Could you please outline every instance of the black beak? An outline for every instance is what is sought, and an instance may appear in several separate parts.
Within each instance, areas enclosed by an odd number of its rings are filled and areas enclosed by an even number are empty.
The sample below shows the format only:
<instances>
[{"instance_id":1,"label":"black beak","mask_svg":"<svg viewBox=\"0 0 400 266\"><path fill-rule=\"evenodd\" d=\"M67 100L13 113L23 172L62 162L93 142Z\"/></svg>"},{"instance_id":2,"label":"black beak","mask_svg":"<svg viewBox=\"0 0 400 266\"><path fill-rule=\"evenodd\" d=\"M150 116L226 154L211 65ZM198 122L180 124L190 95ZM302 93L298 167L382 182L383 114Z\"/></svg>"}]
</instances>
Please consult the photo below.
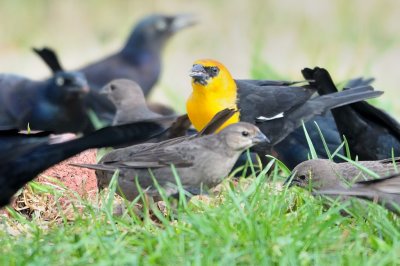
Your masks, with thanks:
<instances>
[{"instance_id":1,"label":"black beak","mask_svg":"<svg viewBox=\"0 0 400 266\"><path fill-rule=\"evenodd\" d=\"M192 68L189 74L189 75L194 81L203 85L207 85L207 81L210 77L203 66L199 64L195 64Z\"/></svg>"}]
</instances>

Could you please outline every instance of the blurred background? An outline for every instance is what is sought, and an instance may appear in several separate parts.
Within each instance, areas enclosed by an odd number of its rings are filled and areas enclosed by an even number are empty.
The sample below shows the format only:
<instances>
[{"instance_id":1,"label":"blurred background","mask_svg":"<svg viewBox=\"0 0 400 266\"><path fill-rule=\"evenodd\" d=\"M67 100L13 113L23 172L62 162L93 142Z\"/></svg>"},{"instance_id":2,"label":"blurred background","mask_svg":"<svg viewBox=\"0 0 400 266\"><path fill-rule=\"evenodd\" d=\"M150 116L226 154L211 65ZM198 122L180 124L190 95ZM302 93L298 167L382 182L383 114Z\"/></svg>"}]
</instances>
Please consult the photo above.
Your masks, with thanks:
<instances>
[{"instance_id":1,"label":"blurred background","mask_svg":"<svg viewBox=\"0 0 400 266\"><path fill-rule=\"evenodd\" d=\"M50 75L49 69L30 51L32 47L50 46L57 51L65 68L71 70L103 57L122 47L136 22L148 13L190 13L197 16L200 24L179 33L171 39L164 52L162 78L150 97L155 101L173 104L182 112L185 101L191 90L188 72L194 60L201 58L214 58L224 63L236 78L254 78L302 80L300 70L305 67L321 66L328 69L337 83L359 75L376 77L375 87L386 93L374 102L400 119L400 97L398 92L400 61L400 0L370 0L302 1L290 0L278 1L256 0L249 1L237 0L199 0L195 1L181 0L168 1L162 0L118 0L114 1L98 0L70 0L60 1L40 0L32 1L0 0L0 72L15 73L39 79Z\"/></svg>"}]
</instances>

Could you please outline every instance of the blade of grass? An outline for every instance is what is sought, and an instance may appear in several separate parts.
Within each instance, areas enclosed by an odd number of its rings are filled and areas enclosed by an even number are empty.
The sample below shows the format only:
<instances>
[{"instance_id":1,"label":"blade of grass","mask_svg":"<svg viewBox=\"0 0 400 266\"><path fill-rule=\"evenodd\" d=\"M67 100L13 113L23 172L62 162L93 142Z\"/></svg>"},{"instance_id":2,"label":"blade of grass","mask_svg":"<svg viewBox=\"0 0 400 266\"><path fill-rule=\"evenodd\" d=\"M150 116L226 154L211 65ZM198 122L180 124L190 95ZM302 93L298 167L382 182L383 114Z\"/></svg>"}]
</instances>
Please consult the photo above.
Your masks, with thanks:
<instances>
[{"instance_id":1,"label":"blade of grass","mask_svg":"<svg viewBox=\"0 0 400 266\"><path fill-rule=\"evenodd\" d=\"M302 124L305 135L307 142L308 145L310 150L311 159L318 159L318 157L315 149L311 139L309 135L305 125L303 120L302 123Z\"/></svg>"},{"instance_id":2,"label":"blade of grass","mask_svg":"<svg viewBox=\"0 0 400 266\"><path fill-rule=\"evenodd\" d=\"M316 121L314 121L314 123L319 133L321 139L323 143L324 148L329 159L330 160L332 161L332 154L331 154L327 144L321 130Z\"/></svg>"}]
</instances>

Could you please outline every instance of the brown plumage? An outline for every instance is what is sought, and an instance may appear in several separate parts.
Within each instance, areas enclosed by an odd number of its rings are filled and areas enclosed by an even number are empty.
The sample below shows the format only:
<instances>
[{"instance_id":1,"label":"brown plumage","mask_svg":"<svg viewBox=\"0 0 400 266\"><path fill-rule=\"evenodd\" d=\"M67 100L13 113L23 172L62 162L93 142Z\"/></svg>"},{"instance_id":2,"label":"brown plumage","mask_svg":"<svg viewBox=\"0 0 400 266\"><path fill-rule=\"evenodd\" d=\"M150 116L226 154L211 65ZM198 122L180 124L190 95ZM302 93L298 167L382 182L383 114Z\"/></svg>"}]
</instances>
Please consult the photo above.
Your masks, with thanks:
<instances>
[{"instance_id":1,"label":"brown plumage","mask_svg":"<svg viewBox=\"0 0 400 266\"><path fill-rule=\"evenodd\" d=\"M293 169L291 179L292 179L291 184L303 187L307 187L311 185L313 189L319 190L339 186L346 187L347 184L361 181L370 180L376 178L353 164L348 162L342 163L335 163L326 159L314 159L316 160L311 160L301 163ZM396 173L396 169L392 159L384 159L386 160L372 161L360 161L356 163L366 168L367 168L381 177ZM396 167L400 167L400 158L395 158Z\"/></svg>"},{"instance_id":2,"label":"brown plumage","mask_svg":"<svg viewBox=\"0 0 400 266\"><path fill-rule=\"evenodd\" d=\"M100 93L107 96L107 97L115 106L117 110L113 121L113 125L123 124L127 123L163 117L161 115L150 110L146 102L145 97L142 90L139 85L135 82L131 80L125 79L117 79L110 82L101 89Z\"/></svg>"},{"instance_id":3,"label":"brown plumage","mask_svg":"<svg viewBox=\"0 0 400 266\"><path fill-rule=\"evenodd\" d=\"M383 206L389 210L398 214L400 214L400 174L395 174L383 178L357 182L349 188L338 187L332 188L323 189L316 192L318 194L336 197L340 196L345 197L351 196L368 200L375 202Z\"/></svg>"},{"instance_id":4,"label":"brown plumage","mask_svg":"<svg viewBox=\"0 0 400 266\"><path fill-rule=\"evenodd\" d=\"M103 157L99 164L93 165L76 165L96 170L99 186L103 187L108 185L115 170L119 169L118 183L122 193L131 201L139 195L135 182L137 176L139 184L145 190L147 195L158 198L159 194L152 181L151 172L161 187L166 191L168 197L178 192L174 175L171 170L171 164L175 167L180 178L183 188L188 191L197 191L203 188L210 188L220 183L224 177L228 175L241 153L254 145L268 140L256 126L243 122L231 125L217 134L197 137L189 137L170 140L161 143L137 145L121 149L115 150Z\"/></svg>"},{"instance_id":5,"label":"brown plumage","mask_svg":"<svg viewBox=\"0 0 400 266\"><path fill-rule=\"evenodd\" d=\"M166 130L165 134L160 135L155 139L150 140L150 142L157 142L168 139L186 135L191 125L190 121L186 115L179 116L173 115L163 116L149 109L142 90L136 82L126 79L117 79L110 82L101 89L100 94L105 95L115 106L117 110L113 121L113 125L118 125L141 121L153 121L163 126Z\"/></svg>"},{"instance_id":6,"label":"brown plumage","mask_svg":"<svg viewBox=\"0 0 400 266\"><path fill-rule=\"evenodd\" d=\"M359 161L357 164L369 169L382 178L377 178L372 174L365 171L351 163L335 163L328 160L322 160L320 159L307 161L300 164L294 168L292 176L288 178L287 182L291 182L290 185L294 185L302 187L311 187L314 194L326 195L332 197L341 197L342 200L347 200L350 196L369 200L377 203L394 212L399 213L400 195L400 176L397 171L400 166L400 158L395 158L376 161Z\"/></svg>"}]
</instances>

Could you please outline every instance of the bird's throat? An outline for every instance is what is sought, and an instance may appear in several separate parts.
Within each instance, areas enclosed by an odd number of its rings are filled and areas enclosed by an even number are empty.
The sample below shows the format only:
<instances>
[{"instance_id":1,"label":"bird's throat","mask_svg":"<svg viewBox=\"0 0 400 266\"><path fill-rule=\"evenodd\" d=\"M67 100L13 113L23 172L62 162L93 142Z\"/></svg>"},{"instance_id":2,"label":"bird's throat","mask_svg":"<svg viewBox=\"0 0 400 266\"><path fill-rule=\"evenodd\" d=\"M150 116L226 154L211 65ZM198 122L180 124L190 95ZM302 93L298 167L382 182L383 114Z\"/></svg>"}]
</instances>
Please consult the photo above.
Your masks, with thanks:
<instances>
[{"instance_id":1,"label":"bird's throat","mask_svg":"<svg viewBox=\"0 0 400 266\"><path fill-rule=\"evenodd\" d=\"M232 108L237 109L236 99L236 89L228 92L226 90L222 91L215 90L205 93L205 88L197 84L193 84L193 91L186 104L188 116L194 126L198 131L202 130L213 117L220 111L227 108ZM218 130L218 132L230 124L239 122L239 113L235 113L230 119L221 126Z\"/></svg>"}]
</instances>

